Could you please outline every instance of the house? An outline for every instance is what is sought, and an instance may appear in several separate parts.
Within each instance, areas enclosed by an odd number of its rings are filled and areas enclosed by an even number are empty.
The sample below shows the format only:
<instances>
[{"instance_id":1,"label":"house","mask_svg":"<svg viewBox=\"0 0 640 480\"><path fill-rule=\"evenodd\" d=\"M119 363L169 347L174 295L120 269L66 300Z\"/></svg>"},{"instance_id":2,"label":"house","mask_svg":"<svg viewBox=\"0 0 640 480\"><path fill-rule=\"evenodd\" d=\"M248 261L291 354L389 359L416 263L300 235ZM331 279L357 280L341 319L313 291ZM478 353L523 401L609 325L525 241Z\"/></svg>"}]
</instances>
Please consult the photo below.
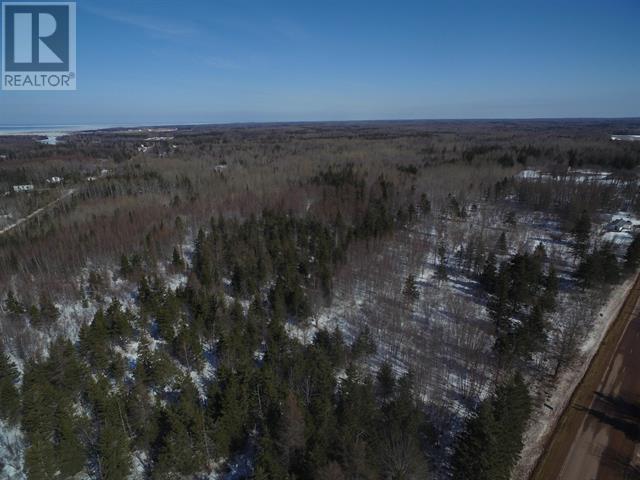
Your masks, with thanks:
<instances>
[{"instance_id":1,"label":"house","mask_svg":"<svg viewBox=\"0 0 640 480\"><path fill-rule=\"evenodd\" d=\"M17 193L24 192L29 192L34 190L34 186L31 184L28 184L24 185L17 185L13 186L13 191Z\"/></svg>"},{"instance_id":2,"label":"house","mask_svg":"<svg viewBox=\"0 0 640 480\"><path fill-rule=\"evenodd\" d=\"M606 227L606 232L615 232L630 231L633 226L632 222L623 218L617 218L610 222Z\"/></svg>"},{"instance_id":3,"label":"house","mask_svg":"<svg viewBox=\"0 0 640 480\"><path fill-rule=\"evenodd\" d=\"M46 183L51 184L58 184L62 183L63 179L63 178L55 176L52 177L47 179L46 182Z\"/></svg>"}]
</instances>

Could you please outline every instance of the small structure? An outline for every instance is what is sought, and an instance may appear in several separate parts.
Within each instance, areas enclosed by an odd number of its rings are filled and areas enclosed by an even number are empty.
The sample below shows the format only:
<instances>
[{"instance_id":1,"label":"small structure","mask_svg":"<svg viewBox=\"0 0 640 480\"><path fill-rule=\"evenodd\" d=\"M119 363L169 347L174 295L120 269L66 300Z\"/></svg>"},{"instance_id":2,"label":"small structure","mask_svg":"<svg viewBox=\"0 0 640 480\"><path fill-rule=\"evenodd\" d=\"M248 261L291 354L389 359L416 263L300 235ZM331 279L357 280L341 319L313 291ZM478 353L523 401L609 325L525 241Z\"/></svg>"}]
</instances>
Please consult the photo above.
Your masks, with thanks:
<instances>
[{"instance_id":1,"label":"small structure","mask_svg":"<svg viewBox=\"0 0 640 480\"><path fill-rule=\"evenodd\" d=\"M25 185L17 185L13 186L13 190L15 193L28 192L33 191L35 187L31 184L27 184Z\"/></svg>"},{"instance_id":2,"label":"small structure","mask_svg":"<svg viewBox=\"0 0 640 480\"><path fill-rule=\"evenodd\" d=\"M611 221L606 227L606 232L617 232L630 231L633 226L632 222L623 218L618 218Z\"/></svg>"},{"instance_id":3,"label":"small structure","mask_svg":"<svg viewBox=\"0 0 640 480\"><path fill-rule=\"evenodd\" d=\"M46 183L51 185L55 184L59 184L62 183L63 179L62 177L54 176L53 177L46 179Z\"/></svg>"},{"instance_id":4,"label":"small structure","mask_svg":"<svg viewBox=\"0 0 640 480\"><path fill-rule=\"evenodd\" d=\"M107 169L102 169L100 172L100 176L103 177L107 176L108 174L109 176L110 171Z\"/></svg>"},{"instance_id":5,"label":"small structure","mask_svg":"<svg viewBox=\"0 0 640 480\"><path fill-rule=\"evenodd\" d=\"M610 137L611 141L640 141L640 135L631 135L625 134L623 135L611 135Z\"/></svg>"}]
</instances>

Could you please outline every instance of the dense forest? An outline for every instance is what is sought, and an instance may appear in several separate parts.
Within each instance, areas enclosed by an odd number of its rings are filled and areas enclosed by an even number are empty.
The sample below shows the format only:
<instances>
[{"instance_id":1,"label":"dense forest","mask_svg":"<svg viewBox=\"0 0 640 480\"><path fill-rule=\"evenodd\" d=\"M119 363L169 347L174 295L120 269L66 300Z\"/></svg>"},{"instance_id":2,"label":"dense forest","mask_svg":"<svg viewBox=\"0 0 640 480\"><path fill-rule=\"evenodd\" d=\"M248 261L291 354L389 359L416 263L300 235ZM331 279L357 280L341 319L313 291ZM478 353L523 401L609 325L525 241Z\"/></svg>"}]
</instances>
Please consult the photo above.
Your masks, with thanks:
<instances>
[{"instance_id":1,"label":"dense forest","mask_svg":"<svg viewBox=\"0 0 640 480\"><path fill-rule=\"evenodd\" d=\"M639 190L640 142L611 142L607 135L632 126L574 122L410 122L179 128L162 141L134 132L112 130L72 135L54 147L12 137L0 139L0 189L10 192L0 202L0 210L15 220L41 207L40 214L0 235L0 451L0 476L13 479L238 479L510 479L517 468L527 431L556 381L582 359L581 348L611 290L635 273L640 265ZM27 183L38 187L29 195L10 191L12 185ZM64 178L63 186L46 185L52 175ZM611 230L617 220L626 230Z\"/></svg>"}]
</instances>

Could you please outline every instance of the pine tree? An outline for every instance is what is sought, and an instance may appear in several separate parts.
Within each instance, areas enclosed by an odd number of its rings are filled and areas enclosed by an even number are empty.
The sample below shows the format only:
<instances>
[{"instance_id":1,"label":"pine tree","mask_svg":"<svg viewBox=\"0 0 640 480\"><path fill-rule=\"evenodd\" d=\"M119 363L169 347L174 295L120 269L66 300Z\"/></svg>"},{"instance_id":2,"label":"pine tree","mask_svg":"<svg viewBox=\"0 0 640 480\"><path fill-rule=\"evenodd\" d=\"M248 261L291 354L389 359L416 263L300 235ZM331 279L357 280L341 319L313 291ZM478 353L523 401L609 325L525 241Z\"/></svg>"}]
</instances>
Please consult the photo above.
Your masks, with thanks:
<instances>
[{"instance_id":1,"label":"pine tree","mask_svg":"<svg viewBox=\"0 0 640 480\"><path fill-rule=\"evenodd\" d=\"M523 446L522 438L531 412L531 401L527 387L523 378L520 374L516 374L511 380L499 386L493 399L492 403L495 421L495 433L498 447L491 455L491 478L498 480L510 480L512 469L518 459Z\"/></svg>"},{"instance_id":2,"label":"pine tree","mask_svg":"<svg viewBox=\"0 0 640 480\"><path fill-rule=\"evenodd\" d=\"M96 313L92 322L90 325L83 325L80 331L80 350L86 356L93 367L99 370L103 370L107 368L109 361L109 341L107 320L101 307Z\"/></svg>"},{"instance_id":3,"label":"pine tree","mask_svg":"<svg viewBox=\"0 0 640 480\"><path fill-rule=\"evenodd\" d=\"M485 263L480 279L481 284L487 292L491 294L495 292L497 272L496 257L494 253L490 253Z\"/></svg>"},{"instance_id":4,"label":"pine tree","mask_svg":"<svg viewBox=\"0 0 640 480\"><path fill-rule=\"evenodd\" d=\"M502 255L506 255L508 252L508 246L505 232L502 232L499 237L496 246L497 251Z\"/></svg>"},{"instance_id":5,"label":"pine tree","mask_svg":"<svg viewBox=\"0 0 640 480\"><path fill-rule=\"evenodd\" d=\"M54 432L55 444L56 444L55 451L56 458L63 478L67 478L71 477L80 471L84 466L86 459L84 449L74 430L74 418L70 415L68 411L58 411L56 422L57 424Z\"/></svg>"},{"instance_id":6,"label":"pine tree","mask_svg":"<svg viewBox=\"0 0 640 480\"><path fill-rule=\"evenodd\" d=\"M589 214L584 209L576 221L571 232L574 239L573 248L574 254L576 257L583 258L587 253L590 236L591 226L591 220Z\"/></svg>"},{"instance_id":7,"label":"pine tree","mask_svg":"<svg viewBox=\"0 0 640 480\"><path fill-rule=\"evenodd\" d=\"M485 401L481 405L477 413L468 421L464 432L458 437L452 461L453 471L453 479L458 480L493 480L489 475L491 464L490 454L496 450L495 421L490 403Z\"/></svg>"},{"instance_id":8,"label":"pine tree","mask_svg":"<svg viewBox=\"0 0 640 480\"><path fill-rule=\"evenodd\" d=\"M178 247L174 247L172 257L172 263L173 267L179 270L183 268L184 268L184 260L183 260L179 250Z\"/></svg>"},{"instance_id":9,"label":"pine tree","mask_svg":"<svg viewBox=\"0 0 640 480\"><path fill-rule=\"evenodd\" d=\"M56 456L53 443L49 437L37 431L31 438L30 444L25 453L25 468L29 480L52 480L56 478L56 473L58 469Z\"/></svg>"},{"instance_id":10,"label":"pine tree","mask_svg":"<svg viewBox=\"0 0 640 480\"><path fill-rule=\"evenodd\" d=\"M407 278L404 285L402 293L409 304L414 303L418 299L420 295L417 287L414 275L410 274Z\"/></svg>"},{"instance_id":11,"label":"pine tree","mask_svg":"<svg viewBox=\"0 0 640 480\"><path fill-rule=\"evenodd\" d=\"M383 362L378 371L376 379L377 379L377 384L378 396L383 403L386 403L392 399L395 389L395 378L391 366L388 362Z\"/></svg>"},{"instance_id":12,"label":"pine tree","mask_svg":"<svg viewBox=\"0 0 640 480\"><path fill-rule=\"evenodd\" d=\"M428 215L431 211L431 204L425 193L422 193L420 199L420 210L423 215Z\"/></svg>"},{"instance_id":13,"label":"pine tree","mask_svg":"<svg viewBox=\"0 0 640 480\"><path fill-rule=\"evenodd\" d=\"M448 277L447 266L446 245L442 242L438 247L437 253L438 255L438 263L436 269L436 276L439 281L446 281Z\"/></svg>"},{"instance_id":14,"label":"pine tree","mask_svg":"<svg viewBox=\"0 0 640 480\"><path fill-rule=\"evenodd\" d=\"M43 293L40 295L39 306L40 316L40 320L46 322L46 324L50 325L56 322L59 316L59 312L57 308L53 303L47 293Z\"/></svg>"},{"instance_id":15,"label":"pine tree","mask_svg":"<svg viewBox=\"0 0 640 480\"><path fill-rule=\"evenodd\" d=\"M533 353L543 350L546 339L546 327L544 319L544 310L541 304L537 303L532 309L530 314L526 316L520 329L519 334L520 346L521 354L528 357Z\"/></svg>"},{"instance_id":16,"label":"pine tree","mask_svg":"<svg viewBox=\"0 0 640 480\"><path fill-rule=\"evenodd\" d=\"M521 375L516 374L512 379L498 387L493 398L484 400L475 415L468 420L465 430L457 439L452 463L455 480L509 480L512 469L518 458L523 445L522 439L531 411L531 401L527 387Z\"/></svg>"},{"instance_id":17,"label":"pine tree","mask_svg":"<svg viewBox=\"0 0 640 480\"><path fill-rule=\"evenodd\" d=\"M5 301L5 309L10 313L15 315L19 315L25 313L26 311L25 307L19 302L12 290L9 290Z\"/></svg>"},{"instance_id":18,"label":"pine tree","mask_svg":"<svg viewBox=\"0 0 640 480\"><path fill-rule=\"evenodd\" d=\"M544 281L544 289L542 301L542 304L545 310L550 311L554 311L556 304L556 297L558 293L559 286L559 282L555 266L550 263L547 274Z\"/></svg>"},{"instance_id":19,"label":"pine tree","mask_svg":"<svg viewBox=\"0 0 640 480\"><path fill-rule=\"evenodd\" d=\"M199 402L198 392L190 377L185 376L179 384L180 396L176 404L171 406L164 414L163 422L165 426L158 455L157 464L154 474L155 478L166 478L167 472L174 472L184 476L190 476L203 468L205 457L203 449L205 432L205 418Z\"/></svg>"},{"instance_id":20,"label":"pine tree","mask_svg":"<svg viewBox=\"0 0 640 480\"><path fill-rule=\"evenodd\" d=\"M119 417L108 421L102 426L99 437L98 444L98 452L100 475L101 480L120 480L126 478L130 472L131 468L131 461L129 451L129 440L123 429L122 425L119 421Z\"/></svg>"},{"instance_id":21,"label":"pine tree","mask_svg":"<svg viewBox=\"0 0 640 480\"><path fill-rule=\"evenodd\" d=\"M125 278L129 276L133 271L133 269L126 254L122 254L120 260L120 275Z\"/></svg>"},{"instance_id":22,"label":"pine tree","mask_svg":"<svg viewBox=\"0 0 640 480\"><path fill-rule=\"evenodd\" d=\"M636 234L627 249L625 257L625 267L627 271L633 271L637 270L640 265L640 234Z\"/></svg>"}]
</instances>

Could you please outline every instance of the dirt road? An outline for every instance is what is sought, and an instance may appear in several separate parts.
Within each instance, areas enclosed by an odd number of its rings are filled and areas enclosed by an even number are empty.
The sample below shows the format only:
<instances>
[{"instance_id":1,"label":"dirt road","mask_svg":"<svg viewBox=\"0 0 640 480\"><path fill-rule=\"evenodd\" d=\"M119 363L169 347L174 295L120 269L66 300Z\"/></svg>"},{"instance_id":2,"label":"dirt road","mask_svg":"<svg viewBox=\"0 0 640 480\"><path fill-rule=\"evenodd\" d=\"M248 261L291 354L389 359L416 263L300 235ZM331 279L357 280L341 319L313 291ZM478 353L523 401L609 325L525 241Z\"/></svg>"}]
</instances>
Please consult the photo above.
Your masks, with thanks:
<instances>
[{"instance_id":1,"label":"dirt road","mask_svg":"<svg viewBox=\"0 0 640 480\"><path fill-rule=\"evenodd\" d=\"M531 478L535 480L622 480L640 479L640 306L638 300L640 296L640 276L636 281L618 317L608 333L582 382L577 389L570 404L559 423L545 453Z\"/></svg>"},{"instance_id":2,"label":"dirt road","mask_svg":"<svg viewBox=\"0 0 640 480\"><path fill-rule=\"evenodd\" d=\"M20 219L16 222L0 230L0 235L7 233L12 230L16 228L29 220L39 215L52 207L75 192L75 189L69 189L64 192L61 196L44 206L32 212L28 215Z\"/></svg>"}]
</instances>

